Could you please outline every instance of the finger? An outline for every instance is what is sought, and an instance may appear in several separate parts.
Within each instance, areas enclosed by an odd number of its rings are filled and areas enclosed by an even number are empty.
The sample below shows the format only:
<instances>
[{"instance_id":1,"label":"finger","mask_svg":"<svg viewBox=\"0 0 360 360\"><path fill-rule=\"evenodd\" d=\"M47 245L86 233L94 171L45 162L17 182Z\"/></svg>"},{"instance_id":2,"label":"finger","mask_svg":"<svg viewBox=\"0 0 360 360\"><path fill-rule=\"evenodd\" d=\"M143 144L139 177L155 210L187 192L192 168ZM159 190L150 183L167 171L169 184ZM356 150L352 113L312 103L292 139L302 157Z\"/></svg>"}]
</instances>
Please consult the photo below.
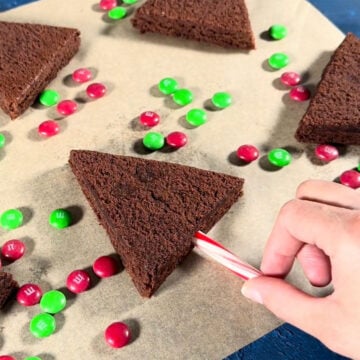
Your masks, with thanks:
<instances>
[{"instance_id":1,"label":"finger","mask_svg":"<svg viewBox=\"0 0 360 360\"><path fill-rule=\"evenodd\" d=\"M275 223L266 245L262 262L261 269L266 275L280 276L284 276L290 271L296 256L304 244L309 244L314 245L323 250L327 256L335 255L338 242L340 241L344 225L343 219L347 210L319 203L303 200L295 199L285 204L282 208Z\"/></svg>"},{"instance_id":2,"label":"finger","mask_svg":"<svg viewBox=\"0 0 360 360\"><path fill-rule=\"evenodd\" d=\"M299 185L297 190L296 197L302 199L310 200L350 209L360 209L360 192L353 189L337 183L327 181L317 180L308 180Z\"/></svg>"},{"instance_id":3,"label":"finger","mask_svg":"<svg viewBox=\"0 0 360 360\"><path fill-rule=\"evenodd\" d=\"M300 250L297 255L297 259L298 259L301 265L306 276L309 280L312 285L321 287L328 285L331 281L331 266L329 257L320 249L313 245L305 244Z\"/></svg>"}]
</instances>

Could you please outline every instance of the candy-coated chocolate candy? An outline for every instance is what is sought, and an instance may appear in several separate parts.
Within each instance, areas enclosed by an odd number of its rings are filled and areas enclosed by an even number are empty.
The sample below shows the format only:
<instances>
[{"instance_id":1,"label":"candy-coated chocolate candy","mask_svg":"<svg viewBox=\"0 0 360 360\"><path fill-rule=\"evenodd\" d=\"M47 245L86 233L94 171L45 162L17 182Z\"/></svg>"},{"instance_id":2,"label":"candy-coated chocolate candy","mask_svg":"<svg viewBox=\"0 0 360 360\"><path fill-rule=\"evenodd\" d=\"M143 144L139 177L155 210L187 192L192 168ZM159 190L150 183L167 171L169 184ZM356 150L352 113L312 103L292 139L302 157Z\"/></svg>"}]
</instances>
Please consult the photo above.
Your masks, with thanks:
<instances>
[{"instance_id":1,"label":"candy-coated chocolate candy","mask_svg":"<svg viewBox=\"0 0 360 360\"><path fill-rule=\"evenodd\" d=\"M269 30L269 34L271 38L276 40L280 40L286 37L288 33L287 29L284 25L278 24L274 24L276 25L272 25Z\"/></svg>"},{"instance_id":2,"label":"candy-coated chocolate candy","mask_svg":"<svg viewBox=\"0 0 360 360\"><path fill-rule=\"evenodd\" d=\"M212 100L213 105L219 108L225 108L231 105L232 101L232 98L230 94L226 92L218 92L214 94L211 100Z\"/></svg>"},{"instance_id":3,"label":"candy-coated chocolate candy","mask_svg":"<svg viewBox=\"0 0 360 360\"><path fill-rule=\"evenodd\" d=\"M349 187L356 189L360 187L360 172L356 170L347 170L340 175L340 183Z\"/></svg>"},{"instance_id":4,"label":"candy-coated chocolate candy","mask_svg":"<svg viewBox=\"0 0 360 360\"><path fill-rule=\"evenodd\" d=\"M126 345L130 342L131 336L129 328L125 323L121 322L115 322L110 325L109 325L105 331L105 339L106 341L111 347L116 348L120 348Z\"/></svg>"},{"instance_id":5,"label":"candy-coated chocolate candy","mask_svg":"<svg viewBox=\"0 0 360 360\"><path fill-rule=\"evenodd\" d=\"M309 89L304 86L300 85L291 89L289 95L292 100L300 102L305 101L310 99L311 95Z\"/></svg>"},{"instance_id":6,"label":"candy-coated chocolate candy","mask_svg":"<svg viewBox=\"0 0 360 360\"><path fill-rule=\"evenodd\" d=\"M138 0L123 0L123 3L129 5L130 5L134 4L138 2Z\"/></svg>"},{"instance_id":7,"label":"candy-coated chocolate candy","mask_svg":"<svg viewBox=\"0 0 360 360\"><path fill-rule=\"evenodd\" d=\"M106 87L104 84L100 83L92 83L87 87L86 92L89 97L93 99L97 99L103 97L106 93Z\"/></svg>"},{"instance_id":8,"label":"candy-coated chocolate candy","mask_svg":"<svg viewBox=\"0 0 360 360\"><path fill-rule=\"evenodd\" d=\"M77 108L77 104L75 101L71 100L64 100L60 102L59 102L57 106L57 111L62 115L67 116L72 114L76 112Z\"/></svg>"},{"instance_id":9,"label":"candy-coated chocolate candy","mask_svg":"<svg viewBox=\"0 0 360 360\"><path fill-rule=\"evenodd\" d=\"M187 143L187 137L185 133L177 131L169 133L166 138L166 143L170 146L175 148L179 148L185 146Z\"/></svg>"},{"instance_id":10,"label":"candy-coated chocolate candy","mask_svg":"<svg viewBox=\"0 0 360 360\"><path fill-rule=\"evenodd\" d=\"M116 6L116 7L108 11L108 17L113 20L118 20L123 18L126 17L127 13L127 9L124 7L120 6Z\"/></svg>"},{"instance_id":11,"label":"candy-coated chocolate candy","mask_svg":"<svg viewBox=\"0 0 360 360\"><path fill-rule=\"evenodd\" d=\"M17 209L9 209L1 214L0 219L0 226L7 230L15 229L21 226L23 222L23 215L21 211Z\"/></svg>"},{"instance_id":12,"label":"candy-coated chocolate candy","mask_svg":"<svg viewBox=\"0 0 360 360\"><path fill-rule=\"evenodd\" d=\"M0 360L15 360L17 359L12 356L6 355L1 355L0 358Z\"/></svg>"},{"instance_id":13,"label":"candy-coated chocolate candy","mask_svg":"<svg viewBox=\"0 0 360 360\"><path fill-rule=\"evenodd\" d=\"M56 290L51 290L43 294L40 301L40 306L43 311L47 313L53 314L57 313L61 311L65 308L66 304L66 298L64 294L60 291Z\"/></svg>"},{"instance_id":14,"label":"candy-coated chocolate candy","mask_svg":"<svg viewBox=\"0 0 360 360\"><path fill-rule=\"evenodd\" d=\"M289 63L289 56L283 53L276 53L272 55L271 56L268 60L270 67L277 70L286 67Z\"/></svg>"},{"instance_id":15,"label":"candy-coated chocolate candy","mask_svg":"<svg viewBox=\"0 0 360 360\"><path fill-rule=\"evenodd\" d=\"M95 274L101 278L104 278L112 276L116 274L118 270L118 265L116 261L112 257L108 256L102 256L98 258L97 258L93 264L93 270Z\"/></svg>"},{"instance_id":16,"label":"candy-coated chocolate candy","mask_svg":"<svg viewBox=\"0 0 360 360\"><path fill-rule=\"evenodd\" d=\"M193 94L190 90L186 89L181 89L177 90L172 94L173 100L177 105L181 106L185 106L189 104L193 101Z\"/></svg>"},{"instance_id":17,"label":"candy-coated chocolate candy","mask_svg":"<svg viewBox=\"0 0 360 360\"><path fill-rule=\"evenodd\" d=\"M36 356L32 356L24 358L24 360L42 360L40 357Z\"/></svg>"},{"instance_id":18,"label":"candy-coated chocolate candy","mask_svg":"<svg viewBox=\"0 0 360 360\"><path fill-rule=\"evenodd\" d=\"M117 5L117 0L101 0L99 4L100 8L104 10L110 10L116 7Z\"/></svg>"},{"instance_id":19,"label":"candy-coated chocolate candy","mask_svg":"<svg viewBox=\"0 0 360 360\"><path fill-rule=\"evenodd\" d=\"M271 164L278 167L283 167L289 165L291 162L292 158L290 154L287 150L279 148L278 148L271 150L268 154L268 159Z\"/></svg>"},{"instance_id":20,"label":"candy-coated chocolate candy","mask_svg":"<svg viewBox=\"0 0 360 360\"><path fill-rule=\"evenodd\" d=\"M74 270L68 275L66 283L67 288L74 293L80 293L85 291L89 288L90 284L90 277L88 273L86 271L82 270Z\"/></svg>"},{"instance_id":21,"label":"candy-coated chocolate candy","mask_svg":"<svg viewBox=\"0 0 360 360\"><path fill-rule=\"evenodd\" d=\"M255 160L259 157L259 152L258 148L252 145L246 144L242 145L237 149L237 156L243 161L249 163Z\"/></svg>"},{"instance_id":22,"label":"candy-coated chocolate candy","mask_svg":"<svg viewBox=\"0 0 360 360\"><path fill-rule=\"evenodd\" d=\"M49 336L54 333L54 332L56 328L56 323L55 318L51 315L47 313L41 313L33 317L30 323L30 331L32 335L38 338L44 338Z\"/></svg>"},{"instance_id":23,"label":"candy-coated chocolate candy","mask_svg":"<svg viewBox=\"0 0 360 360\"><path fill-rule=\"evenodd\" d=\"M92 79L92 71L86 68L78 68L80 69L76 69L72 74L72 78L75 82L80 83L84 83ZM115 2L116 4L116 1Z\"/></svg>"},{"instance_id":24,"label":"candy-coated chocolate candy","mask_svg":"<svg viewBox=\"0 0 360 360\"><path fill-rule=\"evenodd\" d=\"M53 120L47 120L43 122L38 126L38 133L42 136L46 137L50 137L56 135L60 132L60 128L57 122Z\"/></svg>"},{"instance_id":25,"label":"candy-coated chocolate candy","mask_svg":"<svg viewBox=\"0 0 360 360\"><path fill-rule=\"evenodd\" d=\"M35 284L29 283L21 286L17 292L16 298L17 298L18 303L24 306L32 306L39 303L40 300L42 296L42 292L41 288L37 285Z\"/></svg>"},{"instance_id":26,"label":"candy-coated chocolate candy","mask_svg":"<svg viewBox=\"0 0 360 360\"><path fill-rule=\"evenodd\" d=\"M360 162L357 168L357 169L360 173Z\"/></svg>"},{"instance_id":27,"label":"candy-coated chocolate candy","mask_svg":"<svg viewBox=\"0 0 360 360\"><path fill-rule=\"evenodd\" d=\"M149 132L144 136L143 141L143 145L147 148L151 150L157 150L161 149L164 145L165 144L165 140L164 136L160 133L156 132Z\"/></svg>"},{"instance_id":28,"label":"candy-coated chocolate candy","mask_svg":"<svg viewBox=\"0 0 360 360\"><path fill-rule=\"evenodd\" d=\"M25 250L25 245L21 240L13 239L14 240L9 240L4 243L1 249L1 252L2 256L8 260L13 261L20 259L24 254Z\"/></svg>"},{"instance_id":29,"label":"candy-coated chocolate candy","mask_svg":"<svg viewBox=\"0 0 360 360\"><path fill-rule=\"evenodd\" d=\"M147 112L143 112L140 116L139 119L141 123L142 124L146 126L151 127L156 126L160 121L160 116L156 112L150 111L145 111Z\"/></svg>"},{"instance_id":30,"label":"candy-coated chocolate candy","mask_svg":"<svg viewBox=\"0 0 360 360\"><path fill-rule=\"evenodd\" d=\"M171 78L165 78L159 81L158 87L159 91L165 95L169 95L173 93L177 90L179 86L177 81L175 79Z\"/></svg>"},{"instance_id":31,"label":"candy-coated chocolate candy","mask_svg":"<svg viewBox=\"0 0 360 360\"><path fill-rule=\"evenodd\" d=\"M339 157L339 153L338 149L334 146L332 145L322 144L315 147L315 156L319 159L325 162L329 162L334 160L338 158Z\"/></svg>"},{"instance_id":32,"label":"candy-coated chocolate candy","mask_svg":"<svg viewBox=\"0 0 360 360\"><path fill-rule=\"evenodd\" d=\"M6 138L4 134L0 133L0 148L4 147L6 142Z\"/></svg>"},{"instance_id":33,"label":"candy-coated chocolate candy","mask_svg":"<svg viewBox=\"0 0 360 360\"><path fill-rule=\"evenodd\" d=\"M60 98L60 96L58 92L54 90L50 89L46 89L40 94L39 99L39 100L42 105L50 107L51 106L55 105L59 102Z\"/></svg>"},{"instance_id":34,"label":"candy-coated chocolate candy","mask_svg":"<svg viewBox=\"0 0 360 360\"><path fill-rule=\"evenodd\" d=\"M71 215L67 210L63 209L54 209L56 210L52 211L49 217L49 224L53 227L58 229L62 229L67 227L71 225L72 220Z\"/></svg>"},{"instance_id":35,"label":"candy-coated chocolate candy","mask_svg":"<svg viewBox=\"0 0 360 360\"><path fill-rule=\"evenodd\" d=\"M284 85L292 87L298 85L301 81L301 77L299 73L293 72L285 72L281 75L280 80Z\"/></svg>"},{"instance_id":36,"label":"candy-coated chocolate candy","mask_svg":"<svg viewBox=\"0 0 360 360\"><path fill-rule=\"evenodd\" d=\"M185 118L188 123L193 126L200 126L206 123L207 119L207 114L205 110L195 108L188 111Z\"/></svg>"}]
</instances>

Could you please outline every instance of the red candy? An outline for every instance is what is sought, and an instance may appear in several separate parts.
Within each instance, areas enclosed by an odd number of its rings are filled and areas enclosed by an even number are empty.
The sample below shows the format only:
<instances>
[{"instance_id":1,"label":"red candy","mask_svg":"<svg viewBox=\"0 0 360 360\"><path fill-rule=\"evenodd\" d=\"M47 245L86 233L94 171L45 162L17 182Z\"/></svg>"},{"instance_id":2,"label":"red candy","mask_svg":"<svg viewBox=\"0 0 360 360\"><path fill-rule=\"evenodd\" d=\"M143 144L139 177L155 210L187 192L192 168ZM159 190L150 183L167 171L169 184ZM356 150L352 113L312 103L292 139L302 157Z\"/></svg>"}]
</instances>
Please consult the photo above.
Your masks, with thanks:
<instances>
[{"instance_id":1,"label":"red candy","mask_svg":"<svg viewBox=\"0 0 360 360\"><path fill-rule=\"evenodd\" d=\"M21 286L17 293L17 299L18 303L24 306L32 306L39 303L40 300L42 296L42 291L40 287L38 285L29 283L22 286Z\"/></svg>"},{"instance_id":2,"label":"red candy","mask_svg":"<svg viewBox=\"0 0 360 360\"><path fill-rule=\"evenodd\" d=\"M120 348L128 344L131 338L129 327L124 323L122 322L115 322L110 325L109 325L105 331L105 339L108 344L112 347L115 348Z\"/></svg>"},{"instance_id":3,"label":"red candy","mask_svg":"<svg viewBox=\"0 0 360 360\"><path fill-rule=\"evenodd\" d=\"M294 86L298 85L301 81L301 75L295 72L286 72L281 75L280 80L284 85L289 86Z\"/></svg>"},{"instance_id":4,"label":"red candy","mask_svg":"<svg viewBox=\"0 0 360 360\"><path fill-rule=\"evenodd\" d=\"M139 119L142 124L149 127L152 127L158 124L160 120L160 116L156 113L152 111L145 111L147 112L143 112L140 116Z\"/></svg>"},{"instance_id":5,"label":"red candy","mask_svg":"<svg viewBox=\"0 0 360 360\"><path fill-rule=\"evenodd\" d=\"M86 92L89 97L93 99L97 99L102 97L104 96L106 92L106 88L104 84L98 83L92 83L87 87Z\"/></svg>"},{"instance_id":6,"label":"red candy","mask_svg":"<svg viewBox=\"0 0 360 360\"><path fill-rule=\"evenodd\" d=\"M291 89L289 95L292 100L300 102L308 100L311 96L311 94L309 90L306 87L302 86L298 86Z\"/></svg>"},{"instance_id":7,"label":"red candy","mask_svg":"<svg viewBox=\"0 0 360 360\"><path fill-rule=\"evenodd\" d=\"M259 157L259 151L255 146L246 144L245 145L241 145L237 150L237 156L242 160L245 162L249 163L255 160Z\"/></svg>"},{"instance_id":8,"label":"red candy","mask_svg":"<svg viewBox=\"0 0 360 360\"><path fill-rule=\"evenodd\" d=\"M88 273L86 271L82 270L75 270L69 274L67 278L66 285L68 289L74 293L80 293L85 291L89 288L90 284L90 277Z\"/></svg>"},{"instance_id":9,"label":"red candy","mask_svg":"<svg viewBox=\"0 0 360 360\"><path fill-rule=\"evenodd\" d=\"M101 0L99 4L100 8L104 10L110 10L117 6L117 1L115 0Z\"/></svg>"},{"instance_id":10,"label":"red candy","mask_svg":"<svg viewBox=\"0 0 360 360\"><path fill-rule=\"evenodd\" d=\"M76 112L77 108L77 104L75 101L71 100L63 100L57 104L57 111L62 115L68 116Z\"/></svg>"},{"instance_id":11,"label":"red candy","mask_svg":"<svg viewBox=\"0 0 360 360\"><path fill-rule=\"evenodd\" d=\"M324 144L320 144L322 145L318 145L315 149L315 154L317 158L323 161L328 162L329 162L338 158L339 154L338 150L335 146Z\"/></svg>"},{"instance_id":12,"label":"red candy","mask_svg":"<svg viewBox=\"0 0 360 360\"><path fill-rule=\"evenodd\" d=\"M58 134L60 130L60 128L57 122L53 120L48 120L41 123L38 128L38 133L43 136L46 137L50 137Z\"/></svg>"},{"instance_id":13,"label":"red candy","mask_svg":"<svg viewBox=\"0 0 360 360\"><path fill-rule=\"evenodd\" d=\"M15 360L17 359L13 357L8 355L1 355L0 358L0 360Z\"/></svg>"},{"instance_id":14,"label":"red candy","mask_svg":"<svg viewBox=\"0 0 360 360\"><path fill-rule=\"evenodd\" d=\"M13 261L17 260L23 256L25 251L25 245L22 241L14 239L15 240L10 240L4 243L1 249L1 252L2 256L8 260Z\"/></svg>"},{"instance_id":15,"label":"red candy","mask_svg":"<svg viewBox=\"0 0 360 360\"><path fill-rule=\"evenodd\" d=\"M179 148L185 146L187 143L187 137L185 133L177 131L176 131L167 135L166 139L166 143L170 146L175 148Z\"/></svg>"},{"instance_id":16,"label":"red candy","mask_svg":"<svg viewBox=\"0 0 360 360\"><path fill-rule=\"evenodd\" d=\"M79 68L72 73L72 78L75 82L79 83L83 83L89 81L92 77L92 73L89 69L85 68Z\"/></svg>"},{"instance_id":17,"label":"red candy","mask_svg":"<svg viewBox=\"0 0 360 360\"><path fill-rule=\"evenodd\" d=\"M351 188L356 189L360 187L360 172L355 170L349 170L344 172L343 172L340 177L340 183Z\"/></svg>"},{"instance_id":18,"label":"red candy","mask_svg":"<svg viewBox=\"0 0 360 360\"><path fill-rule=\"evenodd\" d=\"M110 277L111 276L117 273L118 269L118 265L117 263L112 257L108 256L102 256L95 260L93 267L95 274L102 278Z\"/></svg>"}]
</instances>

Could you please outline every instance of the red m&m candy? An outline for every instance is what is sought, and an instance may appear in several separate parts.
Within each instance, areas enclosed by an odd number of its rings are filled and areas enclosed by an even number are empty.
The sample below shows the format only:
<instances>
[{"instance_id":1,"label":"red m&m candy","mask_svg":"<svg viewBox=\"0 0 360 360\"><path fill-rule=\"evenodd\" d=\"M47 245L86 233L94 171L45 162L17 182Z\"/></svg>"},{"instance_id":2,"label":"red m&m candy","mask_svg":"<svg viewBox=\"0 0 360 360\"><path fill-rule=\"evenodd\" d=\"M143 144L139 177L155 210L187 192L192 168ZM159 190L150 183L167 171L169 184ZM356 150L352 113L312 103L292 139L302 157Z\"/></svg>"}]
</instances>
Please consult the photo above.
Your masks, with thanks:
<instances>
[{"instance_id":1,"label":"red m&m candy","mask_svg":"<svg viewBox=\"0 0 360 360\"><path fill-rule=\"evenodd\" d=\"M310 99L311 94L309 90L305 87L300 85L291 89L289 95L292 100L300 102Z\"/></svg>"},{"instance_id":2,"label":"red m&m candy","mask_svg":"<svg viewBox=\"0 0 360 360\"><path fill-rule=\"evenodd\" d=\"M340 181L343 185L356 189L360 187L360 172L356 170L349 170L344 172L343 172L340 177Z\"/></svg>"},{"instance_id":3,"label":"red m&m candy","mask_svg":"<svg viewBox=\"0 0 360 360\"><path fill-rule=\"evenodd\" d=\"M99 4L100 8L103 10L110 10L116 7L117 5L117 0L101 0Z\"/></svg>"},{"instance_id":4,"label":"red m&m candy","mask_svg":"<svg viewBox=\"0 0 360 360\"><path fill-rule=\"evenodd\" d=\"M166 143L170 146L174 148L179 148L185 146L187 143L187 137L185 133L177 131L176 131L167 135L166 139Z\"/></svg>"},{"instance_id":5,"label":"red m&m candy","mask_svg":"<svg viewBox=\"0 0 360 360\"><path fill-rule=\"evenodd\" d=\"M16 296L18 303L24 306L32 306L39 303L40 300L42 296L42 292L41 288L37 285L36 284L28 283L20 287L18 291Z\"/></svg>"},{"instance_id":6,"label":"red m&m candy","mask_svg":"<svg viewBox=\"0 0 360 360\"><path fill-rule=\"evenodd\" d=\"M96 275L102 278L109 277L117 273L118 269L118 265L117 263L112 257L108 256L103 256L96 259L93 265L93 269Z\"/></svg>"},{"instance_id":7,"label":"red m&m candy","mask_svg":"<svg viewBox=\"0 0 360 360\"><path fill-rule=\"evenodd\" d=\"M1 249L1 253L3 257L7 259L7 260L14 261L20 258L24 255L25 249L25 245L22 241L14 239L15 240L10 240L4 243Z\"/></svg>"},{"instance_id":8,"label":"red m&m candy","mask_svg":"<svg viewBox=\"0 0 360 360\"><path fill-rule=\"evenodd\" d=\"M76 112L77 108L77 104L75 101L71 100L63 100L57 104L57 111L62 115L68 116Z\"/></svg>"},{"instance_id":9,"label":"red m&m candy","mask_svg":"<svg viewBox=\"0 0 360 360\"><path fill-rule=\"evenodd\" d=\"M141 123L142 124L149 127L152 127L156 125L160 122L160 116L156 112L150 111L145 111L147 112L143 112L140 116L139 119Z\"/></svg>"},{"instance_id":10,"label":"red m&m candy","mask_svg":"<svg viewBox=\"0 0 360 360\"><path fill-rule=\"evenodd\" d=\"M92 83L87 87L86 92L89 97L93 99L97 99L102 97L105 95L106 91L106 87L104 84L100 83Z\"/></svg>"},{"instance_id":11,"label":"red m&m candy","mask_svg":"<svg viewBox=\"0 0 360 360\"><path fill-rule=\"evenodd\" d=\"M241 145L237 150L237 156L242 160L245 162L249 163L255 160L259 157L259 151L255 146L247 144L243 144L245 145Z\"/></svg>"},{"instance_id":12,"label":"red m&m candy","mask_svg":"<svg viewBox=\"0 0 360 360\"><path fill-rule=\"evenodd\" d=\"M284 85L289 86L294 86L298 85L301 81L301 75L295 72L286 72L281 75L280 80Z\"/></svg>"},{"instance_id":13,"label":"red m&m candy","mask_svg":"<svg viewBox=\"0 0 360 360\"><path fill-rule=\"evenodd\" d=\"M56 135L60 132L60 128L57 122L53 120L46 120L39 125L38 129L38 133L43 136L46 137L50 137Z\"/></svg>"},{"instance_id":14,"label":"red m&m candy","mask_svg":"<svg viewBox=\"0 0 360 360\"><path fill-rule=\"evenodd\" d=\"M111 347L116 348L120 348L126 345L130 342L131 337L129 328L125 323L121 322L115 322L110 325L109 325L105 331L105 339L106 341Z\"/></svg>"},{"instance_id":15,"label":"red m&m candy","mask_svg":"<svg viewBox=\"0 0 360 360\"><path fill-rule=\"evenodd\" d=\"M4 355L0 355L0 360L16 360L16 358L12 357L14 356Z\"/></svg>"},{"instance_id":16,"label":"red m&m candy","mask_svg":"<svg viewBox=\"0 0 360 360\"><path fill-rule=\"evenodd\" d=\"M339 153L338 149L334 146L333 145L321 144L322 145L318 145L315 149L315 156L319 159L326 162L329 162L338 158L339 157Z\"/></svg>"},{"instance_id":17,"label":"red m&m candy","mask_svg":"<svg viewBox=\"0 0 360 360\"><path fill-rule=\"evenodd\" d=\"M78 68L80 69L76 69L72 74L72 78L75 82L79 83L83 83L89 81L92 77L92 73L89 69L85 68Z\"/></svg>"},{"instance_id":18,"label":"red m&m candy","mask_svg":"<svg viewBox=\"0 0 360 360\"><path fill-rule=\"evenodd\" d=\"M82 270L75 270L69 274L67 278L66 285L68 289L74 293L80 293L85 291L89 288L90 284L90 277L88 273L86 271Z\"/></svg>"}]
</instances>

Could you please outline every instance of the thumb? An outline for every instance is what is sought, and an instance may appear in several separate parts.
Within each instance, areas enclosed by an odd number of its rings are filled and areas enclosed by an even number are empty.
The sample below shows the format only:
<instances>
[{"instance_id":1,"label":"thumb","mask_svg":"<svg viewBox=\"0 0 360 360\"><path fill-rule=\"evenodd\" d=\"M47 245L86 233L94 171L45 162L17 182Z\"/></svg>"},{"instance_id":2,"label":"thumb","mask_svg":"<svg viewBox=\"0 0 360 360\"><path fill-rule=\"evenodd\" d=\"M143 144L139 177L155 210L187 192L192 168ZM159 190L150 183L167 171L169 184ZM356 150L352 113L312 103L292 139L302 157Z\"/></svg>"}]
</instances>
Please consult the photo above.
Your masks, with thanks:
<instances>
[{"instance_id":1,"label":"thumb","mask_svg":"<svg viewBox=\"0 0 360 360\"><path fill-rule=\"evenodd\" d=\"M247 281L243 286L241 291L244 296L254 301L262 304L281 319L292 324L297 327L317 337L320 323L322 328L328 321L328 315L330 310L327 298L315 298L303 292L282 279L266 276L261 276Z\"/></svg>"}]
</instances>

